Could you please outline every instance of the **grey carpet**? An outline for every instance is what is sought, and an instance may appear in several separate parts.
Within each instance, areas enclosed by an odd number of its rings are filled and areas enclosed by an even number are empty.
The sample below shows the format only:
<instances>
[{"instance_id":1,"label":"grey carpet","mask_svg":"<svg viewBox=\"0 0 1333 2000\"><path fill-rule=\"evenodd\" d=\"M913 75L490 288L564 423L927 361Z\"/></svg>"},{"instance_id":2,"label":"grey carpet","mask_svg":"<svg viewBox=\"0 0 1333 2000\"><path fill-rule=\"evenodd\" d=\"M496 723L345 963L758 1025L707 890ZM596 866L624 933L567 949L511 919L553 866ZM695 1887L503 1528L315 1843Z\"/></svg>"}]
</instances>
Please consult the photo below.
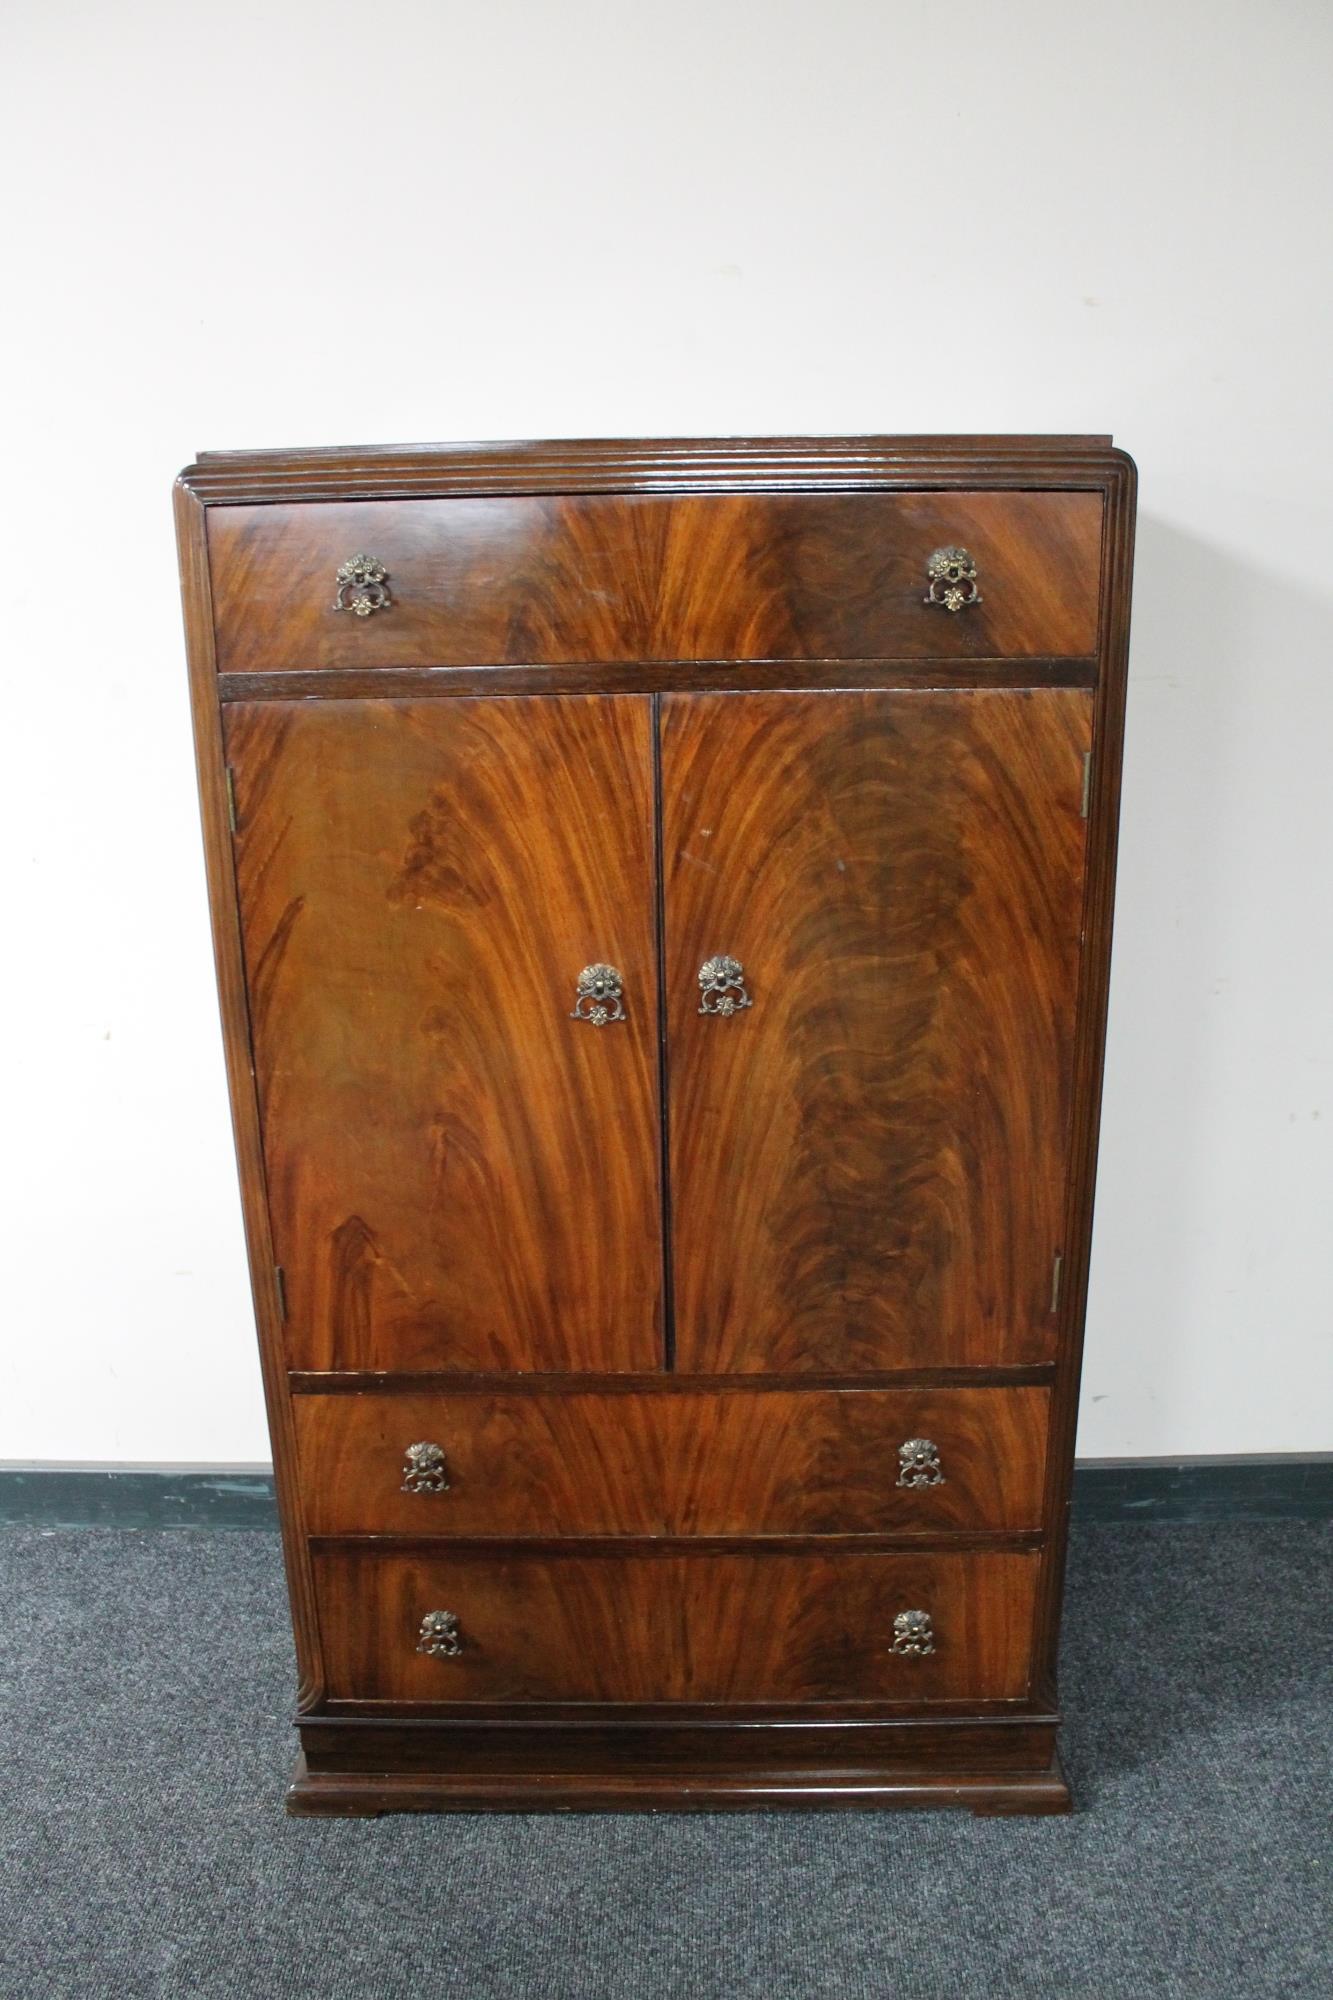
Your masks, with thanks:
<instances>
[{"instance_id":1,"label":"grey carpet","mask_svg":"<svg viewBox=\"0 0 1333 2000\"><path fill-rule=\"evenodd\" d=\"M286 1821L279 1803L293 1748L287 1721L292 1677L276 1540L266 1533L17 1530L0 1537L6 1781L0 1803L0 1992L9 2000L56 1995L448 2000L761 1996L766 2000L1166 1996L1168 2000L1327 2000L1330 1694L1329 1530L1320 1524L1082 1528L1073 1549L1065 1649L1066 1760L1080 1808L1071 1819L984 1821L957 1814L393 1818L344 1822Z\"/></svg>"}]
</instances>

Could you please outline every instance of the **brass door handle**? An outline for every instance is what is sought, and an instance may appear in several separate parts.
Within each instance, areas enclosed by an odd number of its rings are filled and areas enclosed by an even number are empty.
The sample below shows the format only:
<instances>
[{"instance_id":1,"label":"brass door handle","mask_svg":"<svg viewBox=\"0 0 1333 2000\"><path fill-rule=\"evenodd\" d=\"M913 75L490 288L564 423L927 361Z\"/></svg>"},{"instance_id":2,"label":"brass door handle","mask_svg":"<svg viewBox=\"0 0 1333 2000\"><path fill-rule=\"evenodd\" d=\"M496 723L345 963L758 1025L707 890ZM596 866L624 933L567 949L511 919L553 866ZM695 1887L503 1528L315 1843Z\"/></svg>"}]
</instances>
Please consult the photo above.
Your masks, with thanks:
<instances>
[{"instance_id":1,"label":"brass door handle","mask_svg":"<svg viewBox=\"0 0 1333 2000\"><path fill-rule=\"evenodd\" d=\"M935 1638L929 1613L923 1610L911 1609L899 1612L894 1618L894 1636L890 1650L903 1657L919 1657L935 1653Z\"/></svg>"},{"instance_id":2,"label":"brass door handle","mask_svg":"<svg viewBox=\"0 0 1333 2000\"><path fill-rule=\"evenodd\" d=\"M420 1442L406 1446L401 1491L414 1494L437 1493L449 1490L450 1482L448 1478L445 1455L440 1445L430 1442Z\"/></svg>"},{"instance_id":3,"label":"brass door handle","mask_svg":"<svg viewBox=\"0 0 1333 2000\"><path fill-rule=\"evenodd\" d=\"M950 546L936 549L928 559L927 568L929 583L924 602L929 605L938 605L952 614L982 602L977 579L977 567L974 559L965 548Z\"/></svg>"},{"instance_id":4,"label":"brass door handle","mask_svg":"<svg viewBox=\"0 0 1333 2000\"><path fill-rule=\"evenodd\" d=\"M730 955L720 954L708 958L699 969L698 980L701 991L701 999L698 1011L701 1015L714 1014L729 1016L753 1004L745 988L744 966Z\"/></svg>"},{"instance_id":5,"label":"brass door handle","mask_svg":"<svg viewBox=\"0 0 1333 2000\"><path fill-rule=\"evenodd\" d=\"M392 602L387 586L387 571L381 560L359 552L339 566L336 573L336 593L332 608L336 612L350 609L356 616L364 618L379 610L390 608Z\"/></svg>"},{"instance_id":6,"label":"brass door handle","mask_svg":"<svg viewBox=\"0 0 1333 2000\"><path fill-rule=\"evenodd\" d=\"M438 1657L458 1657L463 1648L457 1615L444 1609L426 1612L421 1622L416 1648L418 1652Z\"/></svg>"},{"instance_id":7,"label":"brass door handle","mask_svg":"<svg viewBox=\"0 0 1333 2000\"><path fill-rule=\"evenodd\" d=\"M623 977L615 967L602 963L586 966L578 976L575 1003L569 1018L584 1021L598 1027L627 1018L623 1002Z\"/></svg>"},{"instance_id":8,"label":"brass door handle","mask_svg":"<svg viewBox=\"0 0 1333 2000\"><path fill-rule=\"evenodd\" d=\"M923 1438L910 1438L899 1446L900 1467L896 1485L901 1488L933 1487L945 1483L940 1461L938 1447L930 1440Z\"/></svg>"}]
</instances>

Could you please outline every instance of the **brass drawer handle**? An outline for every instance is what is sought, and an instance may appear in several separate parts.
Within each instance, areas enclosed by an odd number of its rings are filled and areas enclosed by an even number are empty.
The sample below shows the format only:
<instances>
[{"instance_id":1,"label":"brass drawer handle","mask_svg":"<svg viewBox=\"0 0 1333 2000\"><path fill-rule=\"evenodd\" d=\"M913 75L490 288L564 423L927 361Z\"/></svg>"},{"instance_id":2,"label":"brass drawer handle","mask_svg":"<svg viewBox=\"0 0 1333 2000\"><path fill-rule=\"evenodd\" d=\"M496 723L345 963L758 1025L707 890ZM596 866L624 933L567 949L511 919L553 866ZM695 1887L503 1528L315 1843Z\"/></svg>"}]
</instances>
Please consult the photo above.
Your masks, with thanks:
<instances>
[{"instance_id":1,"label":"brass drawer handle","mask_svg":"<svg viewBox=\"0 0 1333 2000\"><path fill-rule=\"evenodd\" d=\"M569 1018L586 1021L597 1027L625 1019L622 976L616 968L603 962L584 967L578 977L575 1004Z\"/></svg>"},{"instance_id":2,"label":"brass drawer handle","mask_svg":"<svg viewBox=\"0 0 1333 2000\"><path fill-rule=\"evenodd\" d=\"M426 1613L421 1622L416 1651L438 1657L455 1657L461 1654L463 1647L456 1614L445 1610L434 1610Z\"/></svg>"},{"instance_id":3,"label":"brass drawer handle","mask_svg":"<svg viewBox=\"0 0 1333 2000\"><path fill-rule=\"evenodd\" d=\"M392 602L386 583L388 571L380 560L362 553L358 553L338 567L336 574L336 596L332 607L335 612L350 610L357 616L364 618L379 610L390 608Z\"/></svg>"},{"instance_id":4,"label":"brass drawer handle","mask_svg":"<svg viewBox=\"0 0 1333 2000\"><path fill-rule=\"evenodd\" d=\"M940 606L951 614L982 602L977 580L977 569L974 559L966 549L958 547L943 547L932 552L927 564L929 586L924 602Z\"/></svg>"},{"instance_id":5,"label":"brass drawer handle","mask_svg":"<svg viewBox=\"0 0 1333 2000\"><path fill-rule=\"evenodd\" d=\"M894 1618L894 1636L890 1651L903 1657L919 1657L935 1653L935 1639L929 1612L913 1609L899 1612Z\"/></svg>"},{"instance_id":6,"label":"brass drawer handle","mask_svg":"<svg viewBox=\"0 0 1333 2000\"><path fill-rule=\"evenodd\" d=\"M698 1011L701 1015L714 1014L729 1016L753 1004L745 989L743 965L733 957L720 954L707 959L699 969L698 980L701 991L701 1001Z\"/></svg>"},{"instance_id":7,"label":"brass drawer handle","mask_svg":"<svg viewBox=\"0 0 1333 2000\"><path fill-rule=\"evenodd\" d=\"M437 1493L450 1490L445 1455L440 1445L430 1442L420 1442L409 1445L406 1449L401 1490L408 1493Z\"/></svg>"},{"instance_id":8,"label":"brass drawer handle","mask_svg":"<svg viewBox=\"0 0 1333 2000\"><path fill-rule=\"evenodd\" d=\"M933 1487L945 1483L939 1457L939 1448L931 1441L924 1438L910 1438L899 1446L900 1471L895 1485L901 1488Z\"/></svg>"}]
</instances>

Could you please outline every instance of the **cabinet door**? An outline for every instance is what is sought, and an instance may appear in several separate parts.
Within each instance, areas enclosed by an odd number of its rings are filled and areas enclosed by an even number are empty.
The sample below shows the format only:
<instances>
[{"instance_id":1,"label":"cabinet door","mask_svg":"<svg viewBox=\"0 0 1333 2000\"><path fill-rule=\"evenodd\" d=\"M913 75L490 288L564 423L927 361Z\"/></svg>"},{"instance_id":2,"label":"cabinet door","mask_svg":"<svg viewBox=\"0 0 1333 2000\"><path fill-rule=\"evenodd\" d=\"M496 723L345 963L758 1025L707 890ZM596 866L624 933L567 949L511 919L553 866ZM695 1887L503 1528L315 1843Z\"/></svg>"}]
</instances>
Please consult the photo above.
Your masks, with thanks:
<instances>
[{"instance_id":1,"label":"cabinet door","mask_svg":"<svg viewBox=\"0 0 1333 2000\"><path fill-rule=\"evenodd\" d=\"M640 1370L660 1366L661 1239L651 701L644 697L253 702L227 710L226 741L237 805L236 859L275 1258L284 1272L289 1362L299 1369ZM603 961L622 975L624 1019L572 1018L580 970Z\"/></svg>"},{"instance_id":2,"label":"cabinet door","mask_svg":"<svg viewBox=\"0 0 1333 2000\"><path fill-rule=\"evenodd\" d=\"M685 1371L857 1372L905 1366L1031 1364L1053 1355L1052 1262L1061 1241L1084 866L1083 755L1090 743L1091 696L1084 690L917 691L669 696L662 702L662 762L671 1159L677 1366ZM741 962L744 981L701 999L699 967L718 954Z\"/></svg>"}]
</instances>

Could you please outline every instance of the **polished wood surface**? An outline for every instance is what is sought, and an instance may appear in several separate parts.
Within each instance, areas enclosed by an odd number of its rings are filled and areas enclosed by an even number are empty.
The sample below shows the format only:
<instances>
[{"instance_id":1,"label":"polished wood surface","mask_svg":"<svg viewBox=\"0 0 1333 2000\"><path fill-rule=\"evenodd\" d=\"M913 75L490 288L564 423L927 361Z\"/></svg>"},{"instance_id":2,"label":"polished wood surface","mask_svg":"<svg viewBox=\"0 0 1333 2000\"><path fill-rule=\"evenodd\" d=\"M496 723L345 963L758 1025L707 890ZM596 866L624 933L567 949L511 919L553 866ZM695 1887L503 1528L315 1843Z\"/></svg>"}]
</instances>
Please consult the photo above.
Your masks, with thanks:
<instances>
[{"instance_id":1,"label":"polished wood surface","mask_svg":"<svg viewBox=\"0 0 1333 2000\"><path fill-rule=\"evenodd\" d=\"M761 1733L752 1728L740 1731L750 1756L735 1769L720 1758L718 1741L709 1739L700 1761L627 1762L619 1752L601 1762L602 1745L588 1746L578 1769L560 1769L539 1761L511 1771L501 1753L470 1770L454 1770L444 1749L436 1763L415 1767L403 1758L401 1737L385 1736L389 1754L377 1770L331 1769L303 1753L285 1801L293 1817L362 1816L386 1812L702 1812L811 1809L968 1809L977 1817L1065 1814L1072 1805L1059 1757L1052 1749L1040 1766L1019 1758L991 1768L983 1758L960 1765L942 1760L928 1725L917 1725L916 1746L887 1759L858 1760L824 1736L824 1759L792 1765L782 1757L786 1748L770 1719Z\"/></svg>"},{"instance_id":2,"label":"polished wood surface","mask_svg":"<svg viewBox=\"0 0 1333 2000\"><path fill-rule=\"evenodd\" d=\"M220 508L209 518L218 665L223 672L712 659L1045 656L1091 655L1096 649L1103 500L1096 493L955 492L801 495L467 497ZM927 562L936 547L964 545L978 563L980 603L955 614L925 603ZM361 551L386 565L392 605L365 618L333 610L337 567Z\"/></svg>"},{"instance_id":3,"label":"polished wood surface","mask_svg":"<svg viewBox=\"0 0 1333 2000\"><path fill-rule=\"evenodd\" d=\"M221 506L335 499L398 499L412 496L625 493L831 492L1007 489L1112 492L1133 473L1132 463L1107 434L891 435L684 439L503 440L248 451L205 451L181 473L178 483L213 512Z\"/></svg>"},{"instance_id":4,"label":"polished wood surface","mask_svg":"<svg viewBox=\"0 0 1333 2000\"><path fill-rule=\"evenodd\" d=\"M676 1359L682 1369L792 1371L1039 1362L1055 1354L1052 1265L1063 1239L1084 848L1083 755L1090 741L1091 699L1079 690L663 697L662 763ZM719 951L743 962L752 1006L728 1019L699 1013L698 967ZM717 1217L726 1216L726 1257L718 1256Z\"/></svg>"},{"instance_id":5,"label":"polished wood surface","mask_svg":"<svg viewBox=\"0 0 1333 2000\"><path fill-rule=\"evenodd\" d=\"M331 1696L412 1703L504 1700L786 1702L881 1699L886 1702L1019 1698L1027 1692L1038 1557L1033 1554L829 1553L814 1543L802 1553L514 1555L396 1554L315 1548L314 1563ZM434 1609L455 1613L463 1646L459 1656L440 1658L415 1650L422 1617ZM894 1619L904 1609L924 1609L932 1618L936 1651L922 1658L893 1653Z\"/></svg>"},{"instance_id":6,"label":"polished wood surface","mask_svg":"<svg viewBox=\"0 0 1333 2000\"><path fill-rule=\"evenodd\" d=\"M584 1393L594 1388L598 1394L676 1394L683 1390L704 1390L714 1397L727 1393L782 1393L789 1388L847 1390L882 1389L889 1383L897 1392L959 1388L1049 1386L1060 1377L1057 1362L1019 1367L910 1368L859 1374L802 1372L793 1378L752 1374L689 1373L674 1369L652 1373L619 1373L592 1378L586 1373L533 1372L499 1379L494 1374L441 1370L371 1371L343 1370L290 1370L286 1381L292 1394L366 1395L437 1392L491 1395L500 1387L534 1395Z\"/></svg>"},{"instance_id":7,"label":"polished wood surface","mask_svg":"<svg viewBox=\"0 0 1333 2000\"><path fill-rule=\"evenodd\" d=\"M682 661L467 667L370 667L219 674L216 687L222 701L438 697L462 694L501 695L533 693L641 693L684 691L880 688L1095 687L1097 676L1096 658L1017 657L939 661L870 660Z\"/></svg>"},{"instance_id":8,"label":"polished wood surface","mask_svg":"<svg viewBox=\"0 0 1333 2000\"><path fill-rule=\"evenodd\" d=\"M295 1367L651 1368L661 1364L657 1008L649 701L570 698L510 702L270 704L229 708L225 734L237 805L236 860L274 1255L284 1274L287 1361ZM601 959L623 972L627 1019L599 1028L570 1018L581 968Z\"/></svg>"},{"instance_id":9,"label":"polished wood surface","mask_svg":"<svg viewBox=\"0 0 1333 2000\"><path fill-rule=\"evenodd\" d=\"M299 1665L305 1756L288 1805L301 1811L709 1808L761 1805L964 1804L979 1812L1063 1810L1069 1803L1051 1741L1056 1721L1054 1672L1093 1197L1118 806L1135 496L1134 466L1107 438L777 439L544 443L208 455L182 475L176 494L201 793L230 1085ZM1090 715L1083 944L1074 1039L1059 1247L1065 1252L1049 1340L1014 1371L1011 1345L971 1340L964 1350L883 1361L674 1355L668 1321L614 1334L615 1359L585 1350L586 1324L555 1354L545 1329L537 1361L468 1357L396 1319L389 1354L367 1353L362 1301L390 1272L353 1285L316 1352L297 1325L283 1324L276 1235L256 1084L266 1085L250 1015L269 1000L276 944L255 978L241 936L236 867L248 865L245 785L237 772L241 830L229 827L223 727L230 712L360 709L373 768L375 731L395 710L529 705L518 697L660 697L734 689L739 713L752 696L893 689L913 697L969 700L986 690L1079 691L1072 698ZM738 1592L691 1583L681 1564L784 1563L803 1570L823 1550L804 1609L799 1590L789 1601L802 1641L783 1669L809 1690L827 1684L805 1635L828 1604L836 1605L843 1565L910 1561L978 1564L974 1591L986 1618L1015 1618L1015 1591L1006 1565L1026 1579L1024 1694L742 1694L645 1703L632 1689L647 1685L661 1590L635 1586L635 1672L608 1672L598 1699L374 1694L344 1679L349 1634L366 1619L372 1550L396 1564L493 1580L499 1631L527 1606L533 1575L512 1565L545 1560L548 1575L666 1563L684 1632L699 1608L719 1639L697 1658L711 1670ZM436 1532L395 1521L396 1542L380 1541L372 1472L332 1419L311 1463L295 1441L302 1403L388 1404L399 1394L471 1398L479 1411L524 1396L569 1401L545 1435L586 1451L575 1412L599 1401L630 1410L630 1432L666 1452L671 1421L639 1414L686 1391L708 1405L671 1466L686 1466L661 1520L703 1524L642 1532L643 1494L615 1489L625 1432L606 1417L584 1428L602 1463L586 1456L576 1481L545 1464L531 1410L513 1419L514 1496L520 1514L525 1479L572 1507L536 1544L493 1512L488 1522ZM1048 1399L1049 1430L1038 1532L961 1517L908 1528L893 1512L891 1456L881 1479L859 1469L877 1431L790 1406L799 1384L811 1397L1034 1389ZM332 603L316 541L338 508L359 508L369 551L395 567L376 530L412 516L419 534L407 571L390 578L467 584L466 599L442 594L428 613L323 613L301 577L278 573L285 521L295 521L309 581ZM974 532L941 531L930 546L964 539L981 565L982 608L955 616L909 601L901 525L947 516L957 523L977 500ZM487 570L484 533L461 538L461 567L431 539L442 508L493 499L518 505L513 567ZM571 1584L555 1662L559 1670L628 1602L590 1582ZM645 1052L645 1130L661 1153L654 1064L682 1086L672 973L659 983L661 1046ZM316 1512L329 1501L328 1459L358 1489L357 1518ZM325 930L328 962L345 979L357 931ZM645 893L598 878L599 906L631 913ZM1020 845L1019 880L1029 882L1050 825L1035 822ZM730 1196L718 1200L713 1240L729 1259L737 1216ZM792 1511L766 1536L740 1511L780 1504ZM531 1180L517 1188L504 1165L485 1177L519 1211ZM550 814L534 807L524 863L551 837ZM475 1136L485 1146L525 1121L477 1118ZM431 1244L439 1220L430 1202L415 1211L414 1241ZM265 803L276 866L287 840L277 799ZM302 631L338 632L343 664L324 645L308 658ZM644 879L653 893L651 800L641 819ZM499 779L456 787L498 813ZM547 782L548 759L535 757L517 773L525 792ZM679 1191L653 1178L642 1193L650 1216ZM1000 1499L1012 1501L1020 1477L1010 1439ZM1002 1226L1025 1227L1017 1174ZM343 824L357 843L374 848L369 815ZM518 1263L546 1227L517 1223ZM543 905L548 889L538 867L518 892ZM313 778L300 802L318 824L325 813ZM682 1641L668 1646L673 1672L697 1656ZM967 1497L946 1487L921 1497L949 1508ZM515 1684L528 1684L531 1657L515 1653ZM809 1725L809 1747L797 1751L786 1729ZM985 1108L992 1075L978 1069L975 1095ZM619 655L601 658L602 636L620 634ZM819 1072L808 1045L797 1052L806 1078ZM486 943L487 920L477 904L475 953ZM529 638L549 633L551 652L529 651ZM831 1235L848 1219L826 1202ZM336 1686L326 1674L326 1644L336 1653ZM537 1326L535 1286L523 1343ZM782 1488L786 1459L804 1474ZM756 1412L750 1427L720 1406ZM284 789L295 772L283 765L274 783Z\"/></svg>"},{"instance_id":10,"label":"polished wood surface","mask_svg":"<svg viewBox=\"0 0 1333 2000\"><path fill-rule=\"evenodd\" d=\"M1101 1112L1115 894L1136 524L1137 473L1132 461L1121 452L1115 476L1107 480L1102 642L1092 754L1088 774L1088 864L1082 928L1082 966L1071 1119L1068 1246L1062 1276L1059 1318L1060 1376L1052 1410L1052 1446L1048 1461L1045 1508L1050 1540L1040 1586L1036 1672L1042 1699L1055 1706L1060 1627L1087 1302Z\"/></svg>"},{"instance_id":11,"label":"polished wood surface","mask_svg":"<svg viewBox=\"0 0 1333 2000\"><path fill-rule=\"evenodd\" d=\"M976 1813L1066 1812L1071 1802L1055 1750L1055 1719L1020 1704L988 1704L984 1718L933 1707L925 1717L881 1712L869 1717L846 1705L813 1710L721 1708L642 1711L624 1708L498 1711L494 1718L476 1704L444 1715L376 1717L357 1711L307 1719L300 1728L304 1754L288 1797L289 1810L300 1814L359 1813L381 1810L722 1810L782 1807L966 1806Z\"/></svg>"},{"instance_id":12,"label":"polished wood surface","mask_svg":"<svg viewBox=\"0 0 1333 2000\"><path fill-rule=\"evenodd\" d=\"M307 1526L312 1534L683 1535L891 1532L932 1535L947 1529L1036 1530L1041 1524L1049 1390L1037 1387L918 1391L800 1390L720 1395L699 1389L652 1395L639 1393L304 1395L294 1401ZM446 1491L404 1491L405 1448L418 1440L438 1444L446 1456ZM937 1446L941 1484L899 1485L899 1446L917 1437Z\"/></svg>"},{"instance_id":13,"label":"polished wood surface","mask_svg":"<svg viewBox=\"0 0 1333 2000\"><path fill-rule=\"evenodd\" d=\"M375 1773L393 1761L410 1771L527 1773L537 1766L552 1772L578 1772L593 1745L602 1764L630 1772L711 1765L718 1773L753 1770L760 1758L774 1756L777 1770L829 1770L843 1757L884 1772L929 1759L943 1771L1001 1771L1019 1765L1041 1772L1050 1762L1058 1717L1028 1702L933 1704L925 1715L881 1703L823 1703L798 1709L770 1704L636 1704L532 1703L517 1713L502 1704L437 1705L430 1711L368 1713L342 1702L300 1723L301 1744L329 1771ZM754 1729L766 1723L766 1742Z\"/></svg>"},{"instance_id":14,"label":"polished wood surface","mask_svg":"<svg viewBox=\"0 0 1333 2000\"><path fill-rule=\"evenodd\" d=\"M397 1768L373 1774L337 1774L311 1768L305 1755L299 1756L285 1802L291 1817L368 1817L384 1813L501 1812L659 1813L829 1809L896 1810L966 1809L978 1818L1063 1815L1071 1811L1071 1798L1058 1755L1039 1773L1022 1768L998 1772L943 1770L928 1757L917 1767L889 1771L841 1762L818 1771L774 1769L769 1758L759 1753L750 1771L732 1775L707 1766L630 1773L619 1767L586 1767L578 1774L554 1774L543 1768L468 1778L446 1772L406 1773Z\"/></svg>"},{"instance_id":15,"label":"polished wood surface","mask_svg":"<svg viewBox=\"0 0 1333 2000\"><path fill-rule=\"evenodd\" d=\"M173 501L178 546L207 887L225 1061L263 1387L273 1455L274 1474L296 1658L297 1713L309 1711L322 1694L322 1666L312 1578L301 1513L292 1415L279 1319L250 1034L249 1007L240 929L212 628L211 590L207 559L205 508L184 481L177 481Z\"/></svg>"}]
</instances>

